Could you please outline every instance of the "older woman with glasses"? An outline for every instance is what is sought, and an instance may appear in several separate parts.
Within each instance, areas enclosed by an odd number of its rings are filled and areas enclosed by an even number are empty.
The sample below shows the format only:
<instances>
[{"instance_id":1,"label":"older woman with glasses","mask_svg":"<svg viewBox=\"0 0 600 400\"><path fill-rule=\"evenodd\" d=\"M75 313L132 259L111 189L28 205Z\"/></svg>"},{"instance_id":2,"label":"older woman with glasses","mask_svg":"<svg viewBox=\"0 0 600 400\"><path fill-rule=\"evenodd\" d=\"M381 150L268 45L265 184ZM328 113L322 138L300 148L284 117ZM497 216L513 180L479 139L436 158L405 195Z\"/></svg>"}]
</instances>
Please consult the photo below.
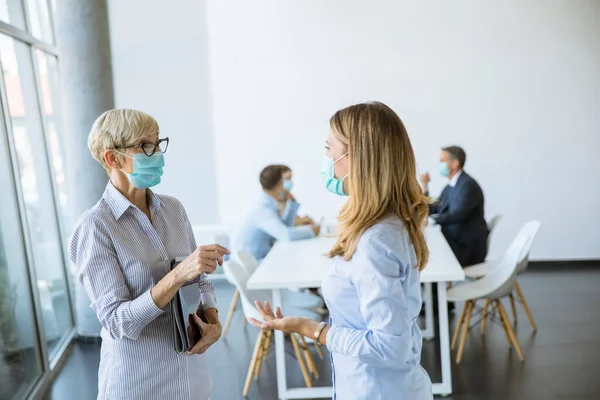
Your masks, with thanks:
<instances>
[{"instance_id":1,"label":"older woman with glasses","mask_svg":"<svg viewBox=\"0 0 600 400\"><path fill-rule=\"evenodd\" d=\"M228 250L218 245L196 246L190 223L185 210L176 198L155 194L150 188L160 183L164 165L164 154L168 148L169 138L159 138L159 126L152 116L134 110L110 110L96 120L89 135L88 146L95 159L107 170L110 180L102 197L96 205L80 217L70 245L70 257L78 269L78 279L91 299L91 306L102 325L102 343L99 373L98 399L210 399L212 383L204 353L221 335L213 285L204 277L221 264ZM184 354L175 352L171 311L167 306L179 289L191 281L197 281L199 310L189 320L196 325L202 337ZM172 269L174 259L184 259Z\"/></svg>"}]
</instances>

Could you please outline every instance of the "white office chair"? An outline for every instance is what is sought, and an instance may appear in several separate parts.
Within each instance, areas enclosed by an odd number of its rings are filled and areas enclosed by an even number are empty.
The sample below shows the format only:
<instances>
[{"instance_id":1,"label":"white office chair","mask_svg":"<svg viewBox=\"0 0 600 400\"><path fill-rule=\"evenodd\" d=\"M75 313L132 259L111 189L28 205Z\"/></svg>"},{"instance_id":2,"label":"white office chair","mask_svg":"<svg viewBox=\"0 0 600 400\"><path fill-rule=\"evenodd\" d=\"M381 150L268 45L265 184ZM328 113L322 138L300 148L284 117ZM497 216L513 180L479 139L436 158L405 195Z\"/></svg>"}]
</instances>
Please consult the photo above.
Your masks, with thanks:
<instances>
[{"instance_id":1,"label":"white office chair","mask_svg":"<svg viewBox=\"0 0 600 400\"><path fill-rule=\"evenodd\" d=\"M246 269L249 276L251 276L258 267L259 263L255 260L253 256L247 252L242 250L234 252L233 259L239 262L239 265ZM234 292L232 300L229 307L228 312L222 335L224 338L228 331L236 309L239 299L240 294L237 287ZM243 320L246 325L246 319L244 316ZM231 284L235 284L232 282L228 279Z\"/></svg>"},{"instance_id":2,"label":"white office chair","mask_svg":"<svg viewBox=\"0 0 600 400\"><path fill-rule=\"evenodd\" d=\"M524 358L521 348L501 300L512 293L519 263L525 255L530 238L526 235L519 234L513 241L497 267L490 273L478 280L460 285L451 289L447 292L448 300L454 302L465 301L452 339L451 350L455 348L462 327L462 334L456 360L457 365L461 361L471 317L478 299L485 299L484 312L482 316L482 325L487 318L486 309L491 302L493 308L498 310L500 317L509 345L515 348L520 359L523 363Z\"/></svg>"},{"instance_id":3,"label":"white office chair","mask_svg":"<svg viewBox=\"0 0 600 400\"><path fill-rule=\"evenodd\" d=\"M250 276L247 272L241 265L234 261L229 261L223 265L224 272L228 280L233 283L238 290L245 318L253 318L261 321L262 317L255 307L254 302L257 301L263 302L268 301L272 303L270 297L263 291L250 291L246 289L246 284ZM258 379L263 362L268 353L273 333L273 331L269 331L261 330L258 336L249 368L243 392L243 396L247 396L253 376L255 380ZM312 387L312 381L309 373L312 373L315 378L319 377L317 368L309 348L304 338L300 335L291 334L290 337L295 353L307 387ZM304 309L294 307L283 302L282 309L286 314L295 316L311 318L317 321L321 320L317 314Z\"/></svg>"},{"instance_id":4,"label":"white office chair","mask_svg":"<svg viewBox=\"0 0 600 400\"><path fill-rule=\"evenodd\" d=\"M323 306L323 302L320 297L311 294L289 290L282 291L282 301L287 302L295 306L312 310ZM250 275L251 276L258 268L260 264L251 254L244 250L239 250L234 253L234 256Z\"/></svg>"},{"instance_id":5,"label":"white office chair","mask_svg":"<svg viewBox=\"0 0 600 400\"><path fill-rule=\"evenodd\" d=\"M517 234L526 236L530 239L527 245L525 253L519 261L517 269L517 275L526 271L529 261L529 255L538 232L541 226L541 222L537 220L532 220L523 225ZM476 279L485 276L495 269L498 265L498 260L493 260L465 268L464 271L466 277ZM537 327L530 309L517 280L516 279L514 286L516 297L523 307L534 332L537 330ZM514 320L517 321L517 317L515 301L515 297L512 293L509 297L511 302L511 306ZM482 333L485 333L485 324L482 324Z\"/></svg>"},{"instance_id":6,"label":"white office chair","mask_svg":"<svg viewBox=\"0 0 600 400\"><path fill-rule=\"evenodd\" d=\"M234 252L234 259L238 261L242 267L244 267L251 276L258 268L260 264L250 253L244 250L239 250Z\"/></svg>"},{"instance_id":7,"label":"white office chair","mask_svg":"<svg viewBox=\"0 0 600 400\"><path fill-rule=\"evenodd\" d=\"M312 310L323 307L323 300L317 296L310 294L286 290L282 292L282 301L296 307ZM244 250L239 250L234 252L233 259L237 261L240 266L244 268L250 277L258 268L260 264L251 254ZM229 328L239 300L239 292L236 288L228 312L222 335L225 336ZM269 297L271 293L264 291L263 296ZM246 319L244 317L244 323L246 323Z\"/></svg>"},{"instance_id":8,"label":"white office chair","mask_svg":"<svg viewBox=\"0 0 600 400\"><path fill-rule=\"evenodd\" d=\"M487 248L488 252L489 250L490 241L492 234L496 228L499 222L502 218L503 217L500 213L491 218L488 223L488 229Z\"/></svg>"}]
</instances>

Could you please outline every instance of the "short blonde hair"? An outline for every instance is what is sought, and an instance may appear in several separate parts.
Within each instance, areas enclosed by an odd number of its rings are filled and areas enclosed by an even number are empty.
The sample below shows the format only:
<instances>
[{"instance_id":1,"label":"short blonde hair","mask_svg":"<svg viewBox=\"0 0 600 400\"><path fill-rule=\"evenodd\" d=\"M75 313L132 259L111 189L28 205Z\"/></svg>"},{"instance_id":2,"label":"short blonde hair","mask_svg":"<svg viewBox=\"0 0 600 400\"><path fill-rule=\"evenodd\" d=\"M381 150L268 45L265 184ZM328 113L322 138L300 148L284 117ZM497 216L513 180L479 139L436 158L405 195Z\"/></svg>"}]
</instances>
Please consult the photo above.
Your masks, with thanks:
<instances>
[{"instance_id":1,"label":"short blonde hair","mask_svg":"<svg viewBox=\"0 0 600 400\"><path fill-rule=\"evenodd\" d=\"M93 157L110 173L111 168L105 163L104 156L105 151L109 149L114 149L135 144L142 137L149 134L159 133L159 126L156 120L150 115L140 111L129 109L114 109L104 112L101 116L97 118L92 127L88 137L88 147Z\"/></svg>"}]
</instances>

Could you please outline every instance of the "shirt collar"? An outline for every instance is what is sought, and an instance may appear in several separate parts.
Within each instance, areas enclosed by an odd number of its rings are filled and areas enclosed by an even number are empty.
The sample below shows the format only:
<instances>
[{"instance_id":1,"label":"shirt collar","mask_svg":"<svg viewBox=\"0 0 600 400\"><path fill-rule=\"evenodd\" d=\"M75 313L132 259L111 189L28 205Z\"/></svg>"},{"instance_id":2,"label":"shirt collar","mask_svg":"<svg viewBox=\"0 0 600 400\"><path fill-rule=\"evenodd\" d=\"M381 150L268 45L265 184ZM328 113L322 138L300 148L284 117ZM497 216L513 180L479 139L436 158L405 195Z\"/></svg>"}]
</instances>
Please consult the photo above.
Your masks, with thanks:
<instances>
[{"instance_id":1,"label":"shirt collar","mask_svg":"<svg viewBox=\"0 0 600 400\"><path fill-rule=\"evenodd\" d=\"M460 170L450 179L449 184L450 187L455 187L457 182L459 178L462 173L462 170Z\"/></svg>"},{"instance_id":2,"label":"shirt collar","mask_svg":"<svg viewBox=\"0 0 600 400\"><path fill-rule=\"evenodd\" d=\"M116 220L117 220L131 207L136 208L109 180L104 193L103 197ZM147 189L147 196L150 209L156 211L160 206L160 197L149 189Z\"/></svg>"},{"instance_id":3,"label":"shirt collar","mask_svg":"<svg viewBox=\"0 0 600 400\"><path fill-rule=\"evenodd\" d=\"M278 209L278 204L277 200L265 192L263 190L262 197L262 202L274 207L277 207Z\"/></svg>"}]
</instances>

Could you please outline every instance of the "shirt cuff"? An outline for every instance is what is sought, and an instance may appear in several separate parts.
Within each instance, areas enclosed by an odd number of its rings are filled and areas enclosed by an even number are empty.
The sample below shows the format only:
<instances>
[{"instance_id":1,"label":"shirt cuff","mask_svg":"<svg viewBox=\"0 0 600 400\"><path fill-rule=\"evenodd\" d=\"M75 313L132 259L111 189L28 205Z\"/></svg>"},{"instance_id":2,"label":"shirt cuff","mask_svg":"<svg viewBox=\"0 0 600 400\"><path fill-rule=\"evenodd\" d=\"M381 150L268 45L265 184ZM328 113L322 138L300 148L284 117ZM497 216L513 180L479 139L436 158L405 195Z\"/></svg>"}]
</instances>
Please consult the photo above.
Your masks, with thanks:
<instances>
[{"instance_id":1,"label":"shirt cuff","mask_svg":"<svg viewBox=\"0 0 600 400\"><path fill-rule=\"evenodd\" d=\"M217 306L215 295L212 293L206 292L202 292L204 293L200 293L200 298L202 306L203 311L208 310L206 309L213 308L218 309Z\"/></svg>"},{"instance_id":2,"label":"shirt cuff","mask_svg":"<svg viewBox=\"0 0 600 400\"><path fill-rule=\"evenodd\" d=\"M312 226L307 225L305 226L301 226L296 228L301 228L301 229L306 231L306 234L308 238L312 238L315 237L315 233L312 227Z\"/></svg>"},{"instance_id":3,"label":"shirt cuff","mask_svg":"<svg viewBox=\"0 0 600 400\"><path fill-rule=\"evenodd\" d=\"M343 347L343 342L345 341L344 334L343 330L338 327L330 326L328 331L326 337L327 348L330 353L332 352L344 354Z\"/></svg>"},{"instance_id":4,"label":"shirt cuff","mask_svg":"<svg viewBox=\"0 0 600 400\"><path fill-rule=\"evenodd\" d=\"M147 325L163 313L163 310L157 307L152 298L150 290L148 290L138 297L130 302L130 311L133 319L144 328Z\"/></svg>"}]
</instances>

